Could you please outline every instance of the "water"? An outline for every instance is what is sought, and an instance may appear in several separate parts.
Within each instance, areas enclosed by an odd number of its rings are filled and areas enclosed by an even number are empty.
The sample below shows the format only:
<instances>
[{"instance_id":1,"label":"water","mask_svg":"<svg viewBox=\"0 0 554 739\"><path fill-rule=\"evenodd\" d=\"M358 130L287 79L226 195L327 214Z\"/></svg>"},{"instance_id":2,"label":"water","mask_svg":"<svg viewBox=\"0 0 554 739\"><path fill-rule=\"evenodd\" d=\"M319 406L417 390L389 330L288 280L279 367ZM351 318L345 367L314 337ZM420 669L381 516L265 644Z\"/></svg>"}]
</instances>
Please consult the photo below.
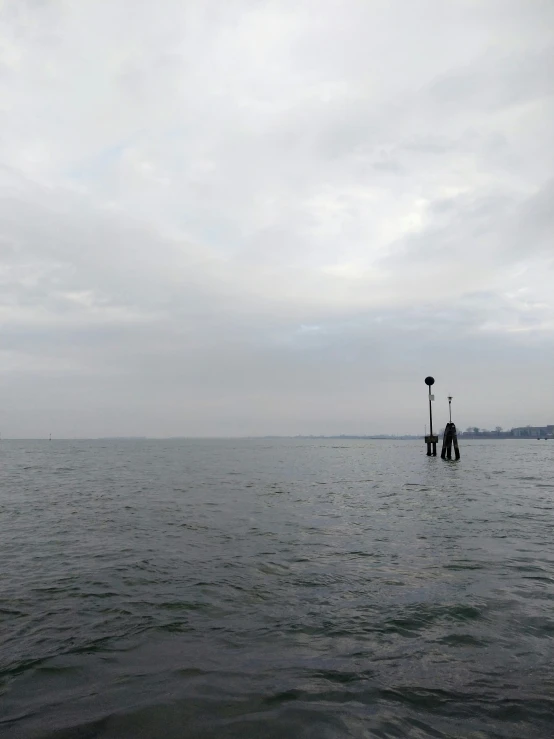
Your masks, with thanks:
<instances>
[{"instance_id":1,"label":"water","mask_svg":"<svg viewBox=\"0 0 554 739\"><path fill-rule=\"evenodd\" d=\"M349 737L551 737L554 718L554 442L466 442L460 464L425 457L422 442L308 440L0 442L0 731L1 737L111 738L175 737L314 738Z\"/></svg>"}]
</instances>

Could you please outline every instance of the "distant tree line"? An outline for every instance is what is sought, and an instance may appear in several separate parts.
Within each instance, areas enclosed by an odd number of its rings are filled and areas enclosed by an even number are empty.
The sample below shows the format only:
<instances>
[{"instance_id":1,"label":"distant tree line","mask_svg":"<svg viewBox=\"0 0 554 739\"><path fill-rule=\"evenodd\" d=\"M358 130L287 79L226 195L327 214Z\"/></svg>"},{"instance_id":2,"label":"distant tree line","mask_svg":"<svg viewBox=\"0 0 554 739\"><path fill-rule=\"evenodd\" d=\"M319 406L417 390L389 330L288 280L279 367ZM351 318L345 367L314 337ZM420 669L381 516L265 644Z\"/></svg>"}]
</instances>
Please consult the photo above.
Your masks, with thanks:
<instances>
[{"instance_id":1,"label":"distant tree line","mask_svg":"<svg viewBox=\"0 0 554 739\"><path fill-rule=\"evenodd\" d=\"M469 427L465 430L467 434L468 433L472 433L476 434L481 433L493 433L487 429L483 428L475 427ZM503 432L503 428L501 426L497 426L493 429L495 433L499 433Z\"/></svg>"}]
</instances>

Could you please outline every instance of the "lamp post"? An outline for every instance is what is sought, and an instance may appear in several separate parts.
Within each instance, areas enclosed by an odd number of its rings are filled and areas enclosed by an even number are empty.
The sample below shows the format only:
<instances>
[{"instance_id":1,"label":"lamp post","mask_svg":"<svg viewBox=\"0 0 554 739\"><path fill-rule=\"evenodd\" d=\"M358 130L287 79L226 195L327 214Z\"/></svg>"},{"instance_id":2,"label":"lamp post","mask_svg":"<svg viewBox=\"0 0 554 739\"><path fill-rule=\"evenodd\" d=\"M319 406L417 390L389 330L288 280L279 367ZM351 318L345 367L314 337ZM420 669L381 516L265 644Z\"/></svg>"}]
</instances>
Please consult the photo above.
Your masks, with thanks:
<instances>
[{"instance_id":1,"label":"lamp post","mask_svg":"<svg viewBox=\"0 0 554 739\"><path fill-rule=\"evenodd\" d=\"M438 441L438 437L435 437L433 433L432 408L432 401L435 399L431 392L431 388L435 381L432 376L425 377L425 383L429 389L429 406L430 428L430 434L425 439L427 446L427 456L436 456L436 446Z\"/></svg>"},{"instance_id":2,"label":"lamp post","mask_svg":"<svg viewBox=\"0 0 554 739\"><path fill-rule=\"evenodd\" d=\"M451 403L453 396L448 396L449 406L449 420L451 424L452 422L451 407Z\"/></svg>"}]
</instances>

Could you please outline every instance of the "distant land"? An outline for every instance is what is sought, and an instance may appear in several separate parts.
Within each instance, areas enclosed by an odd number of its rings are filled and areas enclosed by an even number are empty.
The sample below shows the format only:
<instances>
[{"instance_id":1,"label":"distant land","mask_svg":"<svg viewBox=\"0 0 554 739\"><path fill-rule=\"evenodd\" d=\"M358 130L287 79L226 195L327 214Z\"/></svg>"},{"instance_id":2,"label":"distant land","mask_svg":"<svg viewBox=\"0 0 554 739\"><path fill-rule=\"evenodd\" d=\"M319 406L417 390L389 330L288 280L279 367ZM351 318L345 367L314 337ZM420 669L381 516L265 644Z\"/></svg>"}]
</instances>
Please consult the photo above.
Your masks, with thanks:
<instances>
[{"instance_id":1,"label":"distant land","mask_svg":"<svg viewBox=\"0 0 554 739\"><path fill-rule=\"evenodd\" d=\"M366 439L399 440L417 440L424 437L421 435L388 435L384 434L370 435L351 435L341 434L339 435L297 435L289 438L306 439ZM271 437L263 437L266 438L273 438Z\"/></svg>"},{"instance_id":2,"label":"distant land","mask_svg":"<svg viewBox=\"0 0 554 739\"><path fill-rule=\"evenodd\" d=\"M104 436L102 437L97 437L97 440L145 440L150 437L144 436Z\"/></svg>"},{"instance_id":3,"label":"distant land","mask_svg":"<svg viewBox=\"0 0 554 739\"><path fill-rule=\"evenodd\" d=\"M482 429L478 427L469 427L464 431L458 431L458 437L468 439L554 439L554 424L549 424L542 426L532 426L518 427L503 431L502 427L497 426L494 430ZM423 435L388 435L384 434L364 435L351 435L342 434L338 435L298 435L291 438L318 439L374 439L413 440L425 438ZM442 435L445 428L441 428L438 433ZM276 438L278 437L265 437L264 438Z\"/></svg>"},{"instance_id":4,"label":"distant land","mask_svg":"<svg viewBox=\"0 0 554 739\"><path fill-rule=\"evenodd\" d=\"M125 441L150 440L218 439L288 439L371 440L420 440L424 438L424 434L301 434L294 435L280 434L269 435L233 436L232 437L200 436L196 437L191 435L181 436L156 437L123 435L95 437L57 437L60 439L71 440ZM458 437L464 439L554 439L554 424L548 424L543 426L530 426L518 427L507 430L497 427L493 430L483 429L473 426L468 427L464 430L458 430ZM440 428L434 432L442 437L445 428ZM29 438L19 438L15 437L11 440L33 440ZM11 439L0 436L0 441L7 441ZM45 439L37 436L35 440Z\"/></svg>"}]
</instances>

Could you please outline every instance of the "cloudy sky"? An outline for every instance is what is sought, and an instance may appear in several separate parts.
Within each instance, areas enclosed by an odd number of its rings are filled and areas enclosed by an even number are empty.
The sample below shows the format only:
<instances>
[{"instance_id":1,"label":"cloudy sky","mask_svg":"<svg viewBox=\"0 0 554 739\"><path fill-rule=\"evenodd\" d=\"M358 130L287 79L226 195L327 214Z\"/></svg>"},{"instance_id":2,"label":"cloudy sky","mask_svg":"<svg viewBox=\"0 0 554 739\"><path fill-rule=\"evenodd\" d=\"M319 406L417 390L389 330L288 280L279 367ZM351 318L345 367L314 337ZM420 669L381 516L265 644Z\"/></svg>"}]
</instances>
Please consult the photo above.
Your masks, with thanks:
<instances>
[{"instance_id":1,"label":"cloudy sky","mask_svg":"<svg viewBox=\"0 0 554 739\"><path fill-rule=\"evenodd\" d=\"M435 414L444 423L448 394L454 394L455 419L460 427L554 423L554 3L550 0L49 0L0 0L0 427L3 437L129 435L222 435L398 432L421 433L426 420L426 374L437 377Z\"/></svg>"}]
</instances>

